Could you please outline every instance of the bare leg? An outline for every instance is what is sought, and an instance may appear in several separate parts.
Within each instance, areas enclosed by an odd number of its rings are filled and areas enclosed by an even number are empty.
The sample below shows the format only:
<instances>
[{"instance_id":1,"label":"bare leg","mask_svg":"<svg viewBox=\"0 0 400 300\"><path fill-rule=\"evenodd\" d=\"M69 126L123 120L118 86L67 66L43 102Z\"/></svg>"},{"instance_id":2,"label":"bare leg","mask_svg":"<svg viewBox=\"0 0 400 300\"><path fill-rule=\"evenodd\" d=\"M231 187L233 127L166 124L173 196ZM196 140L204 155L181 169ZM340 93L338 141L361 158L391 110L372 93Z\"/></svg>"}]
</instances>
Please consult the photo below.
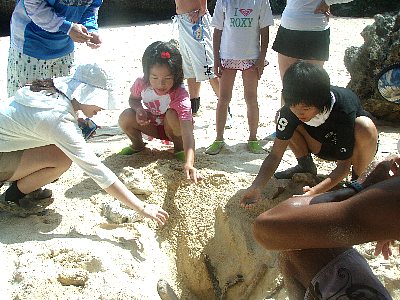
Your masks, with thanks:
<instances>
[{"instance_id":1,"label":"bare leg","mask_svg":"<svg viewBox=\"0 0 400 300\"><path fill-rule=\"evenodd\" d=\"M167 136L171 139L174 144L174 150L175 152L182 151L183 147L182 132L179 119L176 111L171 109L169 109L166 114L164 121L164 129Z\"/></svg>"},{"instance_id":2,"label":"bare leg","mask_svg":"<svg viewBox=\"0 0 400 300\"><path fill-rule=\"evenodd\" d=\"M8 181L17 181L17 186L22 193L27 194L55 180L70 168L71 161L61 150L54 145L40 147L24 150L21 160L13 176Z\"/></svg>"},{"instance_id":3,"label":"bare leg","mask_svg":"<svg viewBox=\"0 0 400 300\"><path fill-rule=\"evenodd\" d=\"M155 125L151 124L144 126L139 125L136 120L136 113L133 109L129 108L124 110L119 117L119 125L121 128L127 135L131 141L133 149L138 150L144 148L144 143L142 137L142 132L150 136L154 137L159 138L159 134Z\"/></svg>"},{"instance_id":4,"label":"bare leg","mask_svg":"<svg viewBox=\"0 0 400 300\"><path fill-rule=\"evenodd\" d=\"M300 59L296 58L295 58L283 55L283 54L278 53L278 62L281 79L282 80L284 75L286 71L289 67L291 65Z\"/></svg>"},{"instance_id":5,"label":"bare leg","mask_svg":"<svg viewBox=\"0 0 400 300\"><path fill-rule=\"evenodd\" d=\"M259 122L259 109L257 99L258 75L256 71L249 69L242 72L243 83L244 87L244 97L246 102L247 108L247 116L249 128L250 135L248 140L253 141L257 140L257 133Z\"/></svg>"},{"instance_id":6,"label":"bare leg","mask_svg":"<svg viewBox=\"0 0 400 300\"><path fill-rule=\"evenodd\" d=\"M217 97L218 99L220 94L219 87L219 81L218 77L216 77L214 78L209 80L211 86L214 92Z\"/></svg>"},{"instance_id":7,"label":"bare leg","mask_svg":"<svg viewBox=\"0 0 400 300\"><path fill-rule=\"evenodd\" d=\"M188 90L190 98L191 99L196 98L200 96L200 91L201 83L199 82L197 82L195 78L188 78L187 80Z\"/></svg>"},{"instance_id":8,"label":"bare leg","mask_svg":"<svg viewBox=\"0 0 400 300\"><path fill-rule=\"evenodd\" d=\"M370 118L363 116L361 116L356 118L354 133L355 137L355 144L353 152L352 162L353 168L355 173L359 176L364 172L368 166L372 161L376 153L377 146L378 134L377 130L374 124Z\"/></svg>"},{"instance_id":9,"label":"bare leg","mask_svg":"<svg viewBox=\"0 0 400 300\"><path fill-rule=\"evenodd\" d=\"M299 158L304 156L310 153L311 152L315 154L320 152L321 147L321 143L312 138L307 132L302 125L299 125L294 132L293 136L292 137L289 142L289 146L296 158Z\"/></svg>"},{"instance_id":10,"label":"bare leg","mask_svg":"<svg viewBox=\"0 0 400 300\"><path fill-rule=\"evenodd\" d=\"M216 140L223 140L224 130L225 125L227 117L227 113L228 107L232 97L232 91L236 74L236 70L225 69L222 74L220 81L220 98L219 96L216 112L216 126L217 136Z\"/></svg>"}]
</instances>

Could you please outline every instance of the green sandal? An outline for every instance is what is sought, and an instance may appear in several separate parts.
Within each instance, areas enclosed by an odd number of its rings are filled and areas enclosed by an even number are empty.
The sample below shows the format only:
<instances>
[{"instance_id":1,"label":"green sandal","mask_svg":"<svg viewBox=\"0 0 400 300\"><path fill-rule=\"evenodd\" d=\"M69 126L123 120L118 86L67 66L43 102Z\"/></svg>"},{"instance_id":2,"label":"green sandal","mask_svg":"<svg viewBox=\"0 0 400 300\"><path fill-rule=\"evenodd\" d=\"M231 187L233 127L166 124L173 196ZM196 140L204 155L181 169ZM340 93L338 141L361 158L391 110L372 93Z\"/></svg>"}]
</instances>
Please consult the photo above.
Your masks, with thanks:
<instances>
[{"instance_id":1,"label":"green sandal","mask_svg":"<svg viewBox=\"0 0 400 300\"><path fill-rule=\"evenodd\" d=\"M215 155L219 153L222 149L224 147L225 143L224 141L220 141L216 140L206 149L205 153L211 155Z\"/></svg>"},{"instance_id":2,"label":"green sandal","mask_svg":"<svg viewBox=\"0 0 400 300\"><path fill-rule=\"evenodd\" d=\"M131 147L133 146L128 146L124 148L117 154L124 155L131 155L142 151L143 149L144 151L145 146L144 146L140 149L135 149Z\"/></svg>"},{"instance_id":3,"label":"green sandal","mask_svg":"<svg viewBox=\"0 0 400 300\"><path fill-rule=\"evenodd\" d=\"M248 149L251 153L258 154L262 154L266 152L261 146L258 141L248 141L247 147L248 145Z\"/></svg>"},{"instance_id":4,"label":"green sandal","mask_svg":"<svg viewBox=\"0 0 400 300\"><path fill-rule=\"evenodd\" d=\"M184 150L180 151L174 153L175 158L176 158L181 161L185 162L185 155Z\"/></svg>"}]
</instances>

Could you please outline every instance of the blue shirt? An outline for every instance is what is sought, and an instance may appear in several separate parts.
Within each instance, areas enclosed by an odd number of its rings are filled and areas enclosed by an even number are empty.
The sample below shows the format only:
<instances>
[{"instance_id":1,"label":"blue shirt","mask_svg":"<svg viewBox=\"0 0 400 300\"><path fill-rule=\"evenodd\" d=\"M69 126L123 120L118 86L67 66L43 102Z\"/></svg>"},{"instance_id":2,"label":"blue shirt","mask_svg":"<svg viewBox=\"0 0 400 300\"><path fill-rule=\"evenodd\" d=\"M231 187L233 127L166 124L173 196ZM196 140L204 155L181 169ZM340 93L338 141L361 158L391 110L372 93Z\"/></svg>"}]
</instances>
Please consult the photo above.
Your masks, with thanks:
<instances>
[{"instance_id":1,"label":"blue shirt","mask_svg":"<svg viewBox=\"0 0 400 300\"><path fill-rule=\"evenodd\" d=\"M40 1L28 0L18 0L11 19L11 46L24 54L40 59L52 59L62 57L74 51L74 41L69 37L68 33L73 23L79 23L85 26L89 32L98 30L97 17L99 8L102 4L102 0L44 0Z\"/></svg>"}]
</instances>

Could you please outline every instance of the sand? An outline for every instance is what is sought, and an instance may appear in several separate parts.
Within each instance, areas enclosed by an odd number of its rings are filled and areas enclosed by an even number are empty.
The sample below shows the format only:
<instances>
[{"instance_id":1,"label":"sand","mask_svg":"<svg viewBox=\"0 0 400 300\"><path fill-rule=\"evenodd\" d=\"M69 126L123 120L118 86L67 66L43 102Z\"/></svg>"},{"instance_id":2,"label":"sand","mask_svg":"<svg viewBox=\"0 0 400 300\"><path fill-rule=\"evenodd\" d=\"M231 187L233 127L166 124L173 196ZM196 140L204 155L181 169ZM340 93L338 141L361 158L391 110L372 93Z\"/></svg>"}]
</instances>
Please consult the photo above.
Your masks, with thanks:
<instances>
[{"instance_id":1,"label":"sand","mask_svg":"<svg viewBox=\"0 0 400 300\"><path fill-rule=\"evenodd\" d=\"M157 203L169 212L171 218L166 225L161 227L125 208L105 193L75 165L56 182L48 185L53 191L55 200L44 213L22 218L0 211L0 299L159 299L157 284L161 278L159 288L164 299L214 299L285 299L286 292L276 264L276 252L263 250L254 240L251 233L251 223L256 216L278 202L301 190L301 183L271 180L265 191L266 200L250 211L242 210L238 204L240 196L253 180L266 154L255 155L247 152L246 143L248 136L245 104L240 75L235 82L232 104L234 126L225 133L227 147L217 156L207 156L203 151L215 138L215 116L216 98L209 84L203 83L201 93L202 105L199 114L195 119L195 131L197 158L196 164L204 179L197 185L187 182L183 176L182 163L174 159L170 147L155 140L149 142L145 151L129 157L117 156L116 152L129 143L117 125L119 111L103 112L93 120L102 127L88 145L140 198L150 203ZM104 44L97 51L78 44L75 56L78 63L93 60L106 61L115 71L121 104L126 108L130 85L141 73L141 57L144 50L152 41L176 38L178 33L170 20L157 23L143 23L118 27L100 28ZM335 18L331 18L331 55L326 67L333 84L345 87L350 77L343 64L344 50L350 46L360 46L363 42L360 33L364 27L373 23L372 19ZM258 133L262 146L268 151L273 143L262 139L274 131L274 115L280 104L281 87L276 53L269 48L267 58L270 62L259 83L260 125ZM387 262L381 257L373 257L373 244L365 244L357 247L368 260L373 269L395 298L400 297L399 283L400 273L398 253ZM397 151L398 129L389 125L380 125L380 129L381 145L377 154L377 160ZM6 68L9 37L1 37L0 45L0 100L6 97ZM284 169L294 163L293 153L287 151L278 169ZM333 164L317 160L319 174L328 174ZM272 45L280 20L276 17L270 33Z\"/></svg>"}]
</instances>

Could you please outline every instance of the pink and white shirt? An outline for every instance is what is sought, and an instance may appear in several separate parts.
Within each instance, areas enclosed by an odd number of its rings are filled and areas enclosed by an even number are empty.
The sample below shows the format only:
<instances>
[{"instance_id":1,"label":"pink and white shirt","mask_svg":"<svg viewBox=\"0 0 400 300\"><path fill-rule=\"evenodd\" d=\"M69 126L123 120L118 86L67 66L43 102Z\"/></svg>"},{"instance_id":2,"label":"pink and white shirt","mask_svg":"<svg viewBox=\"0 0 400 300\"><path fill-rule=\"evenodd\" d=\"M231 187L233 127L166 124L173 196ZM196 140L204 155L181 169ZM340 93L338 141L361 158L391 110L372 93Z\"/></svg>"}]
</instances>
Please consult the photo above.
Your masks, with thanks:
<instances>
[{"instance_id":1,"label":"pink and white shirt","mask_svg":"<svg viewBox=\"0 0 400 300\"><path fill-rule=\"evenodd\" d=\"M178 115L179 120L193 120L189 95L183 85L171 91L165 95L158 95L154 89L144 81L144 78L137 78L130 90L132 98L133 97L142 99L142 103L146 108L147 111L151 112L154 117L155 115L154 123L157 125L163 125L163 121L165 114L168 109L172 109L176 111Z\"/></svg>"}]
</instances>

